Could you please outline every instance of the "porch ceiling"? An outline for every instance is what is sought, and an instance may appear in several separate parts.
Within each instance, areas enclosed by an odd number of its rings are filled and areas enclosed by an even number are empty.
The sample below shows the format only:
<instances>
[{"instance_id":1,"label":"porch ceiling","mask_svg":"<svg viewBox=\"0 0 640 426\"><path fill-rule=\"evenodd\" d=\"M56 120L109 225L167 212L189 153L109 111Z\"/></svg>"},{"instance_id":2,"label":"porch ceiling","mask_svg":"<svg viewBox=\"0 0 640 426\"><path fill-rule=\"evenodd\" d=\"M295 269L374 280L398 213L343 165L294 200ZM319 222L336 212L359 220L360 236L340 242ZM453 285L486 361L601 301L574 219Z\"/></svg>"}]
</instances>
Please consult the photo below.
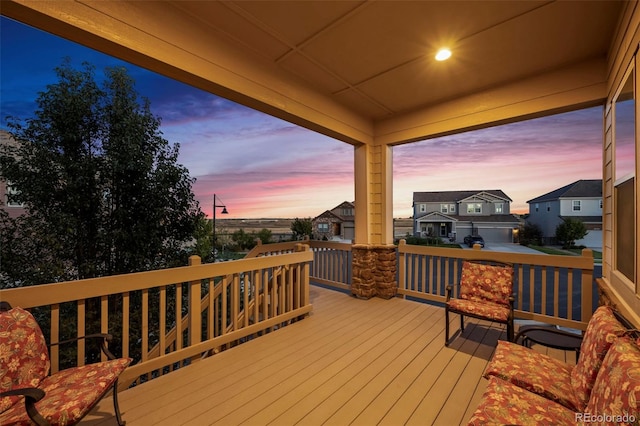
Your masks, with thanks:
<instances>
[{"instance_id":1,"label":"porch ceiling","mask_svg":"<svg viewBox=\"0 0 640 426\"><path fill-rule=\"evenodd\" d=\"M187 82L233 100L349 142L368 142L376 138L385 143L394 143L471 128L602 102L606 94L606 62L624 2L612 1L241 1L95 2L3 2L3 14ZM446 62L436 62L433 57L440 46L451 47L454 56ZM509 88L508 96L500 88Z\"/></svg>"}]
</instances>

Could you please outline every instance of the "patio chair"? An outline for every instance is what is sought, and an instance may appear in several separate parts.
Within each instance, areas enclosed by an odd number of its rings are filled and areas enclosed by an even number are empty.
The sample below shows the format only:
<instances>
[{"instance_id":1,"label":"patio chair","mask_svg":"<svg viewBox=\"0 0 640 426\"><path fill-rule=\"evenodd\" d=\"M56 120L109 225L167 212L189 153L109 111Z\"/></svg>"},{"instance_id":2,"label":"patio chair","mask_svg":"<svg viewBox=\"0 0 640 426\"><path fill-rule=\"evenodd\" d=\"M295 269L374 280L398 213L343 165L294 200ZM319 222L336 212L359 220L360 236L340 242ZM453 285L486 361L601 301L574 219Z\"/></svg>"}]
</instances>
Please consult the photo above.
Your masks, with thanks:
<instances>
[{"instance_id":1,"label":"patio chair","mask_svg":"<svg viewBox=\"0 0 640 426\"><path fill-rule=\"evenodd\" d=\"M455 313L460 315L460 333L464 332L464 320L465 316L507 324L507 341L514 341L514 320L513 273L513 266L507 263L495 261L474 261L464 260L461 275L456 292L451 284L446 287L445 321L445 347L450 343L449 330L450 326L449 313Z\"/></svg>"},{"instance_id":2,"label":"patio chair","mask_svg":"<svg viewBox=\"0 0 640 426\"><path fill-rule=\"evenodd\" d=\"M112 389L116 420L120 426L124 424L118 407L117 392L118 377L131 362L131 358L117 358L108 350L106 345L111 336L106 334L89 335L57 344L71 342L81 339L100 339L102 350L110 360L66 369L49 376L50 365L48 348L41 330L32 314L19 307L11 308L5 301L0 308L0 424L15 425L72 425L78 423L98 402L108 391Z\"/></svg>"}]
</instances>

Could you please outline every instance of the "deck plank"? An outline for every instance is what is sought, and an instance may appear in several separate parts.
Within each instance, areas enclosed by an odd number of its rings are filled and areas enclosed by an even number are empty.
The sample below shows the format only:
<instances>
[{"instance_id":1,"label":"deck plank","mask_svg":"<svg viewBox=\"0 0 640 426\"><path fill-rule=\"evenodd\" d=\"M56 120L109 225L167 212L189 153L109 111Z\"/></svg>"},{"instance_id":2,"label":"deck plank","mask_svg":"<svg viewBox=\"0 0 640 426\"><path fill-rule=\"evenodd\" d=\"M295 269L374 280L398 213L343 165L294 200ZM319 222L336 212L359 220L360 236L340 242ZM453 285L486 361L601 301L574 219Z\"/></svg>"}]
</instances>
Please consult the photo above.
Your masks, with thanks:
<instances>
[{"instance_id":1,"label":"deck plank","mask_svg":"<svg viewBox=\"0 0 640 426\"><path fill-rule=\"evenodd\" d=\"M444 310L436 306L404 300L399 298L360 300L339 292L313 286L310 293L314 310L305 319L156 379L120 393L120 408L128 426L165 425L341 425L397 424L441 425L464 424L473 412L486 386L482 374L495 349L497 339L505 337L504 326L467 318L465 332L453 339L449 347L444 347ZM115 426L111 398L104 398L82 424ZM574 355L538 347L534 349L569 362ZM456 315L451 318L452 331L460 324Z\"/></svg>"}]
</instances>

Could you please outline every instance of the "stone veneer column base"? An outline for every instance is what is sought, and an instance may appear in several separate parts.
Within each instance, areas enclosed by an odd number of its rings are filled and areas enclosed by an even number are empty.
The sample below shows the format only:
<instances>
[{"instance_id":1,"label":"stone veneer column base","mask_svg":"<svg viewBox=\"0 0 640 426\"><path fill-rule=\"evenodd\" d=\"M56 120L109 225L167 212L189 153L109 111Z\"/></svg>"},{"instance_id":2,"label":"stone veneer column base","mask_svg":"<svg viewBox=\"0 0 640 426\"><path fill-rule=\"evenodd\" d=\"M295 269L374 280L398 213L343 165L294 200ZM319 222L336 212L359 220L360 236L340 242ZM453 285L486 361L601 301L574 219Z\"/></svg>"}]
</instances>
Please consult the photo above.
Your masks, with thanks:
<instances>
[{"instance_id":1,"label":"stone veneer column base","mask_svg":"<svg viewBox=\"0 0 640 426\"><path fill-rule=\"evenodd\" d=\"M352 257L353 255L351 294L359 298L366 299L376 296L386 299L394 297L397 292L396 275L397 265L396 246L380 245L380 246L356 244L352 246Z\"/></svg>"}]
</instances>

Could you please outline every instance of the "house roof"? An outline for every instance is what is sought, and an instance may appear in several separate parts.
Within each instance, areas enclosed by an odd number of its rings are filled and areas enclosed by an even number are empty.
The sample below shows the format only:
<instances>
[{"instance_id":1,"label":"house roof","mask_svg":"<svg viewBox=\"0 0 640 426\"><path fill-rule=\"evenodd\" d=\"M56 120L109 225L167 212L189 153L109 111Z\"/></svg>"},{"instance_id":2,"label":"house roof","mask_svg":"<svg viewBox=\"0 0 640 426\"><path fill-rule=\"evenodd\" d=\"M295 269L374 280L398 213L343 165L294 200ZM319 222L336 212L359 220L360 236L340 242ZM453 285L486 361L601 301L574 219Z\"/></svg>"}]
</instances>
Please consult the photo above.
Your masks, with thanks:
<instances>
[{"instance_id":1,"label":"house roof","mask_svg":"<svg viewBox=\"0 0 640 426\"><path fill-rule=\"evenodd\" d=\"M345 201L340 204L332 209L331 210L341 209L348 208L354 209L355 207L355 206L354 202Z\"/></svg>"},{"instance_id":2,"label":"house roof","mask_svg":"<svg viewBox=\"0 0 640 426\"><path fill-rule=\"evenodd\" d=\"M346 216L339 213L341 209L355 209L354 202L344 201L330 210L327 210L313 219L314 220L321 218L327 218L336 219L340 221L354 221L354 215L350 215Z\"/></svg>"},{"instance_id":3,"label":"house roof","mask_svg":"<svg viewBox=\"0 0 640 426\"><path fill-rule=\"evenodd\" d=\"M512 223L516 224L520 222L520 219L516 215L510 214L505 214L503 215L471 216L454 216L460 221L475 222L479 222L488 223L486 222L495 223Z\"/></svg>"},{"instance_id":4,"label":"house roof","mask_svg":"<svg viewBox=\"0 0 640 426\"><path fill-rule=\"evenodd\" d=\"M494 223L511 223L516 224L520 222L520 219L516 216L512 214L479 216L471 216L453 215L449 214L447 215L437 212L431 212L416 218L416 222L440 222L449 220L456 222L471 222Z\"/></svg>"},{"instance_id":5,"label":"house roof","mask_svg":"<svg viewBox=\"0 0 640 426\"><path fill-rule=\"evenodd\" d=\"M527 203L557 200L561 198L595 198L602 197L602 179L593 179L591 180L579 180L570 184L545 194L530 200Z\"/></svg>"},{"instance_id":6,"label":"house roof","mask_svg":"<svg viewBox=\"0 0 640 426\"><path fill-rule=\"evenodd\" d=\"M327 218L332 220L333 221L340 221L344 220L342 218L331 211L327 210L325 211L319 215L313 218L312 221L315 221L322 218Z\"/></svg>"},{"instance_id":7,"label":"house roof","mask_svg":"<svg viewBox=\"0 0 640 426\"><path fill-rule=\"evenodd\" d=\"M563 220L566 219L576 219L584 223L602 223L602 216L560 216Z\"/></svg>"},{"instance_id":8,"label":"house roof","mask_svg":"<svg viewBox=\"0 0 640 426\"><path fill-rule=\"evenodd\" d=\"M482 198L486 198L487 194L491 196L500 198L509 201L513 201L501 190L465 190L461 191L446 191L424 192L413 192L413 202L458 202L474 196L478 196Z\"/></svg>"}]
</instances>

